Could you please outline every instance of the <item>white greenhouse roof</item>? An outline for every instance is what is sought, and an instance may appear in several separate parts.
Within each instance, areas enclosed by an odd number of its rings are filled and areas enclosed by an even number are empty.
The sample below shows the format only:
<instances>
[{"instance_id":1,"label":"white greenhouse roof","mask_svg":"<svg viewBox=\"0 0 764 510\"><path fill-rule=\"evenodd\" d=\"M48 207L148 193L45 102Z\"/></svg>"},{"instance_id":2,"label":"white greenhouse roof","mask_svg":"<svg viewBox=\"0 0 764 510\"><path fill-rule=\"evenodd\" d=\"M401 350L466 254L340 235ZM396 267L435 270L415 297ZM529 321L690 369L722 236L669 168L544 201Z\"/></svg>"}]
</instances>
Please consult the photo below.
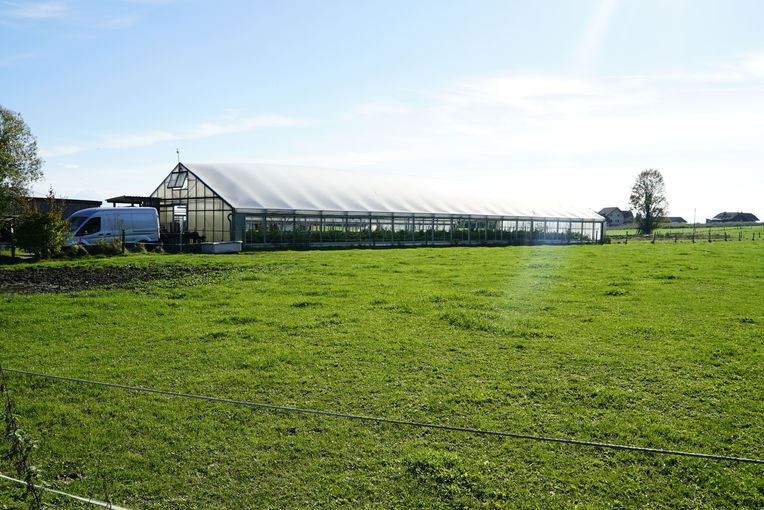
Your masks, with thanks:
<instances>
[{"instance_id":1,"label":"white greenhouse roof","mask_svg":"<svg viewBox=\"0 0 764 510\"><path fill-rule=\"evenodd\" d=\"M207 164L181 163L238 212L281 211L366 212L383 213L426 213L464 215L574 219L601 221L602 217L592 210L561 205L550 207L523 205L492 184L483 185L479 193L464 191L464 185L435 180L416 180L403 177L295 166L264 164Z\"/></svg>"}]
</instances>

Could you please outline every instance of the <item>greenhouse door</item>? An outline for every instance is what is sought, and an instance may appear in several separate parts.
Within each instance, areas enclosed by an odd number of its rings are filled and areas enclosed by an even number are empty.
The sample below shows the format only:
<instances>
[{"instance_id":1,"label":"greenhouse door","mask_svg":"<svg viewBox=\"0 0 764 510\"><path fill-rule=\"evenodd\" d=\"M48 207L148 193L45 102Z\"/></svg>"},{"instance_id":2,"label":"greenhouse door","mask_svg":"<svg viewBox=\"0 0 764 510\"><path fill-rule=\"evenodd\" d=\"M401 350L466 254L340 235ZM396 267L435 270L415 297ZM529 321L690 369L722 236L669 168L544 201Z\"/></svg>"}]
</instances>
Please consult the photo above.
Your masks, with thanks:
<instances>
[{"instance_id":1,"label":"greenhouse door","mask_svg":"<svg viewBox=\"0 0 764 510\"><path fill-rule=\"evenodd\" d=\"M183 232L187 231L187 211L186 206L179 206L177 205L173 207L173 214L172 227L174 232Z\"/></svg>"}]
</instances>

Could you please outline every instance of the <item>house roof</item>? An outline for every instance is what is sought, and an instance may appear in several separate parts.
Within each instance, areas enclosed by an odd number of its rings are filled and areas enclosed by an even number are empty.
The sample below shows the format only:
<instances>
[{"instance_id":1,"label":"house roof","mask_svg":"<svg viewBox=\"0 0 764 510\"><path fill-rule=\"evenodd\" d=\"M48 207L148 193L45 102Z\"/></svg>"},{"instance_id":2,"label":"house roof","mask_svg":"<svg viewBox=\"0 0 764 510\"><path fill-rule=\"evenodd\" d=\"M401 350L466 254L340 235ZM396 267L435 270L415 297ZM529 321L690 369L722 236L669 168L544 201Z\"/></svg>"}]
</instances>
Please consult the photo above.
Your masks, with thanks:
<instances>
[{"instance_id":1,"label":"house roof","mask_svg":"<svg viewBox=\"0 0 764 510\"><path fill-rule=\"evenodd\" d=\"M599 211L598 210L598 214L602 216L606 216L610 214L615 211L619 211L621 210L617 207L606 207L608 208L604 208ZM623 211L620 212L624 213Z\"/></svg>"},{"instance_id":2,"label":"house roof","mask_svg":"<svg viewBox=\"0 0 764 510\"><path fill-rule=\"evenodd\" d=\"M538 217L602 221L602 217L587 208L522 204L508 195L510 191L488 183L478 193L461 190L457 184L434 180L420 180L395 176L374 175L367 172L353 172L307 167L265 164L184 163L180 165L190 171L233 207L242 212L269 210L329 211L456 214L490 216Z\"/></svg>"},{"instance_id":3,"label":"house roof","mask_svg":"<svg viewBox=\"0 0 764 510\"><path fill-rule=\"evenodd\" d=\"M758 221L757 217L751 213L737 212L723 212L718 214L713 218L719 221Z\"/></svg>"}]
</instances>

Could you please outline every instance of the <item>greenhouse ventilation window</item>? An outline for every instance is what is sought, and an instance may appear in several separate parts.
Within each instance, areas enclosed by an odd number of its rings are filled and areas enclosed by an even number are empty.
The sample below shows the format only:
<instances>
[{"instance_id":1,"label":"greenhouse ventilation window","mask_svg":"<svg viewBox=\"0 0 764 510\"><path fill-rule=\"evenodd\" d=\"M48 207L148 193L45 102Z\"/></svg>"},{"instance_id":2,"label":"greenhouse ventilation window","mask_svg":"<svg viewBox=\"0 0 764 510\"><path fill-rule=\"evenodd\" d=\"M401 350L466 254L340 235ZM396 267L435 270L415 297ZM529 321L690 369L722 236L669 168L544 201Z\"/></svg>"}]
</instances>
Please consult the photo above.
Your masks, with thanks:
<instances>
[{"instance_id":1,"label":"greenhouse ventilation window","mask_svg":"<svg viewBox=\"0 0 764 510\"><path fill-rule=\"evenodd\" d=\"M187 172L176 172L171 174L170 178L168 182L167 187L171 189L179 189L184 187L186 183L187 177Z\"/></svg>"}]
</instances>

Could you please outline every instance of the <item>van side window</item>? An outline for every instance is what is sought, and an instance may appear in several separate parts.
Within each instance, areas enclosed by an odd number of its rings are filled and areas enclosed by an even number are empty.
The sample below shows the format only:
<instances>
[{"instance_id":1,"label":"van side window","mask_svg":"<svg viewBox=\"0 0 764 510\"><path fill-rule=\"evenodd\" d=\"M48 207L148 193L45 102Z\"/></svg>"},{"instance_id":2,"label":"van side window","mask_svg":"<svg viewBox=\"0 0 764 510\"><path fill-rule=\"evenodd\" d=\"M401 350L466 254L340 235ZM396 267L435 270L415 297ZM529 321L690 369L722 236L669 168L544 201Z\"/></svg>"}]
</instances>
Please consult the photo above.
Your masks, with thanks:
<instances>
[{"instance_id":1,"label":"van side window","mask_svg":"<svg viewBox=\"0 0 764 510\"><path fill-rule=\"evenodd\" d=\"M97 233L101 230L101 217L94 217L87 221L87 223L79 230L78 235L85 235Z\"/></svg>"}]
</instances>

